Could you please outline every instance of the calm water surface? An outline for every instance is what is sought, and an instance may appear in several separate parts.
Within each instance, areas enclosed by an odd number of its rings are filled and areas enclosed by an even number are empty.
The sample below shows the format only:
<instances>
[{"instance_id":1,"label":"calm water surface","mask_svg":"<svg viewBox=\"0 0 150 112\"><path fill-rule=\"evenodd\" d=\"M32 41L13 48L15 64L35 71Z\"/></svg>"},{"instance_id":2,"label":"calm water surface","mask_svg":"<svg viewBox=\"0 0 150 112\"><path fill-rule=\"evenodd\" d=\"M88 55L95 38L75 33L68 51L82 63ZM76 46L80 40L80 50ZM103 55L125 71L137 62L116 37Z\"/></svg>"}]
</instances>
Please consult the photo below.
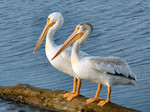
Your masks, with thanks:
<instances>
[{"instance_id":1,"label":"calm water surface","mask_svg":"<svg viewBox=\"0 0 150 112\"><path fill-rule=\"evenodd\" d=\"M92 24L94 28L94 30L91 36L86 43L82 46L82 50L92 55L101 56L115 56L123 58L128 62L131 67L133 71L137 76L136 86L113 86L112 90L111 101L126 107L135 109L146 112L150 111L150 12L150 4L149 0L130 0L126 1L112 0L111 1L105 0L96 0L88 1L84 0L68 1L63 1L55 0L51 1L47 0L10 0L12 1L1 0L0 3L0 86L11 86L19 83L23 83L42 88L55 90L58 89L62 89L68 91L72 90L72 83L73 78L53 68L50 64L45 55L45 41L33 56L33 51L37 41L44 26L48 15L53 12L60 12L63 14L65 22L61 29L55 34L55 42L59 44L63 43L70 35L78 23L88 22ZM19 105L8 102L9 101L0 100L0 111L18 111L22 110L31 111L41 111L38 109L34 109L24 105ZM91 83L92 82L83 81L81 90L81 94L87 97L93 97L97 89L97 84ZM107 87L104 85L100 95L102 98L106 98L107 94Z\"/></svg>"}]
</instances>

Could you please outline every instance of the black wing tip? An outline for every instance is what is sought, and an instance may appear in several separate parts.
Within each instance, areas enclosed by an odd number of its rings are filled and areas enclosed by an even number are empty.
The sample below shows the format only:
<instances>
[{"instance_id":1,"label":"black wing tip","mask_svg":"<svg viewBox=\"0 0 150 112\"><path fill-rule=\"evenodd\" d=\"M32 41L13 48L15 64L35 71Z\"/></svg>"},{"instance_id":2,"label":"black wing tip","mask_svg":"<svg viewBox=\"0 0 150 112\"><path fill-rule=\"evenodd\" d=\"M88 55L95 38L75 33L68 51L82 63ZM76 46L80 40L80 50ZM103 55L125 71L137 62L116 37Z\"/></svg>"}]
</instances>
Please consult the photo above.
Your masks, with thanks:
<instances>
[{"instance_id":1,"label":"black wing tip","mask_svg":"<svg viewBox=\"0 0 150 112\"><path fill-rule=\"evenodd\" d=\"M107 74L118 76L121 76L132 80L136 80L136 78L135 77L131 77L130 75L127 77L124 75L120 73L117 73L116 70L114 74L112 73L107 72Z\"/></svg>"}]
</instances>

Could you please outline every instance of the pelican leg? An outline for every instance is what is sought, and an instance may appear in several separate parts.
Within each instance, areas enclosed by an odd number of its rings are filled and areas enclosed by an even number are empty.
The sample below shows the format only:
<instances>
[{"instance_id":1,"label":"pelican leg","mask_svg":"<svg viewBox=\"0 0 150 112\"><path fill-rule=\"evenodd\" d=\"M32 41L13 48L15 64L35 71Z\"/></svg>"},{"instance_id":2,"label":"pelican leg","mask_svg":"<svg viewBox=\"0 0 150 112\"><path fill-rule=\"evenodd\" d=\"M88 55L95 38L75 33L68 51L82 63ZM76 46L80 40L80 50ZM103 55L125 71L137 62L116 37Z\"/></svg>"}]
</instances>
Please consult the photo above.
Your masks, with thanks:
<instances>
[{"instance_id":1,"label":"pelican leg","mask_svg":"<svg viewBox=\"0 0 150 112\"><path fill-rule=\"evenodd\" d=\"M78 80L78 87L76 93L69 96L66 100L70 101L74 98L78 96L79 96L80 92L81 84L81 80Z\"/></svg>"},{"instance_id":2,"label":"pelican leg","mask_svg":"<svg viewBox=\"0 0 150 112\"><path fill-rule=\"evenodd\" d=\"M108 87L108 91L107 100L103 100L98 103L99 106L103 106L107 103L110 102L110 97L111 91L111 87Z\"/></svg>"},{"instance_id":3,"label":"pelican leg","mask_svg":"<svg viewBox=\"0 0 150 112\"><path fill-rule=\"evenodd\" d=\"M76 93L77 80L78 79L74 77L74 81L73 79L74 82L73 87L73 91L72 92L68 92L63 95L64 98L69 97L71 95Z\"/></svg>"},{"instance_id":4,"label":"pelican leg","mask_svg":"<svg viewBox=\"0 0 150 112\"><path fill-rule=\"evenodd\" d=\"M90 98L85 101L88 103L90 103L96 100L100 100L98 99L102 100L103 99L99 97L99 94L102 88L102 84L98 84L98 88L94 98Z\"/></svg>"}]
</instances>

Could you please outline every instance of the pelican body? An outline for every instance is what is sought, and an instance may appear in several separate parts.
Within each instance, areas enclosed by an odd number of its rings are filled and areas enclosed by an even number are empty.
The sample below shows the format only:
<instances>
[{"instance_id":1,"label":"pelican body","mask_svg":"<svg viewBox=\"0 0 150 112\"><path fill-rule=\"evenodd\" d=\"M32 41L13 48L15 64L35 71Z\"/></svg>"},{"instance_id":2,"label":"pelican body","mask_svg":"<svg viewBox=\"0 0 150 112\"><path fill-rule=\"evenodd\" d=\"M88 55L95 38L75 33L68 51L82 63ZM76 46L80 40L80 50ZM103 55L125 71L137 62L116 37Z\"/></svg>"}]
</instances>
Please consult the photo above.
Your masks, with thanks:
<instances>
[{"instance_id":1,"label":"pelican body","mask_svg":"<svg viewBox=\"0 0 150 112\"><path fill-rule=\"evenodd\" d=\"M113 85L135 85L134 80L136 80L136 76L135 75L131 70L129 66L123 59L116 57L105 57L87 56L81 57L79 54L80 47L85 40L89 37L93 30L93 28L91 24L87 23L83 23L78 25L72 35L65 41L63 45L52 59L52 60L62 52L69 46L74 42L72 49L71 57L71 61L72 67L77 76L77 77L80 81L81 79L89 81L96 83L98 83L98 88L96 94L94 98L87 99L87 103L93 102L94 101L100 99L100 101L98 104L99 106L103 106L104 105L110 101L111 87ZM108 86L108 91L107 100L102 100L99 96L100 90L101 92L102 85L104 85Z\"/></svg>"},{"instance_id":2,"label":"pelican body","mask_svg":"<svg viewBox=\"0 0 150 112\"><path fill-rule=\"evenodd\" d=\"M60 13L55 12L55 13L50 14L48 17L47 22L44 28L42 33L41 34L34 50L33 53L35 53L37 49L38 49L45 37L46 37L46 41L45 48L46 55L48 59L51 64L52 65L57 69L67 74L69 74L69 75L74 77L74 82L73 91L70 93L68 93L64 94L64 97L68 97L73 94L77 92L76 91L77 79L75 73L72 68L71 63L71 47L67 48L63 53L56 58L56 60L52 61L51 60L51 59L54 55L59 49L62 46L60 45L56 45L54 42L53 37L55 33L62 25L64 21L62 14ZM80 51L80 55L85 55L85 53L81 52ZM79 83L82 83L80 82L77 83L80 85Z\"/></svg>"}]
</instances>

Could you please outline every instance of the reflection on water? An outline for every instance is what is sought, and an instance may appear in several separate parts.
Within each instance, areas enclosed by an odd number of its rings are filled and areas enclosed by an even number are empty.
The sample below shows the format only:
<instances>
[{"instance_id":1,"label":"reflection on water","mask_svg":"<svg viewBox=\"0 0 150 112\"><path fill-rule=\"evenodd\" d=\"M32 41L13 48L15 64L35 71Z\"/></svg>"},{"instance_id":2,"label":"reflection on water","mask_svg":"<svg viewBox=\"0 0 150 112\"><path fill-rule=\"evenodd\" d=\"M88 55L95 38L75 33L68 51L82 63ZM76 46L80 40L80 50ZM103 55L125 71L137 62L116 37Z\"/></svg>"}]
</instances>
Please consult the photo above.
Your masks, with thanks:
<instances>
[{"instance_id":1,"label":"reflection on water","mask_svg":"<svg viewBox=\"0 0 150 112\"><path fill-rule=\"evenodd\" d=\"M48 0L43 1L37 0L38 1L30 0L26 1L22 0L16 2L12 0L13 1L0 1L0 86L9 86L20 83L24 83L32 85L38 87L49 89L62 89L68 91L72 90L72 83L73 78L65 74L58 71L51 66L48 61L45 55L44 42L38 50L35 55L32 54L33 50L43 28L46 22L47 16L51 13L56 11L62 13L64 17L65 22L61 29L55 34L55 42L59 44L63 43L73 31L77 24L84 22L88 22L92 24L94 28L93 33L86 43L82 46L82 50L92 55L103 56L115 56L123 58L128 62L134 72L137 76L137 86L113 86L112 90L111 101L124 106L142 111L149 111L150 99L149 100L150 94L150 78L149 74L150 72L149 68L150 64L150 17L149 13L150 9L150 2L147 0L143 1L139 0L133 1L123 1L121 2L117 0L107 1L103 0L84 1L53 1L49 2ZM93 97L95 93L98 85L90 82L83 81L81 89L81 94L87 97ZM4 101L1 101L0 105L8 111L11 111L7 107L9 104ZM107 90L105 86L104 86L101 93L101 97L106 98ZM18 108L25 109L29 107L24 106ZM15 108L18 105L12 104ZM33 110L30 107L29 110Z\"/></svg>"}]
</instances>

